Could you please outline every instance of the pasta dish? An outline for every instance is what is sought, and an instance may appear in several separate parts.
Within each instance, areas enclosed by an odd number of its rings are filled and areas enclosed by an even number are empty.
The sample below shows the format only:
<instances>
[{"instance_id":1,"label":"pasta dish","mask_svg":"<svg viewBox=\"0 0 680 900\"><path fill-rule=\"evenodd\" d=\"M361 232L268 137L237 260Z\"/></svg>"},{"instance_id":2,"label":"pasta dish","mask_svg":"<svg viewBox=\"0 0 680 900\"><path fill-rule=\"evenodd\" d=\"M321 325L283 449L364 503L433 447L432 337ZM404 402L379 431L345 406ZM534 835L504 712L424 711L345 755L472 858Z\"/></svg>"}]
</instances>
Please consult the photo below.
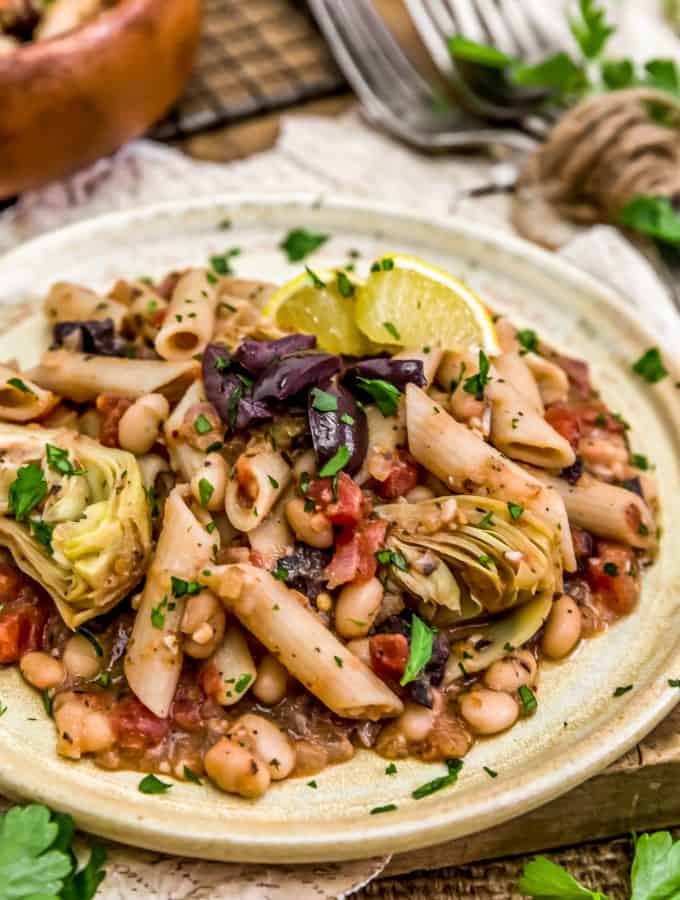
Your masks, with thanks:
<instances>
[{"instance_id":1,"label":"pasta dish","mask_svg":"<svg viewBox=\"0 0 680 900\"><path fill-rule=\"evenodd\" d=\"M657 537L655 485L646 458L631 452L626 422L600 399L585 363L559 353L537 335L487 311L463 286L456 335L422 345L411 336L448 275L412 263L413 283L396 257L379 258L362 281L351 265L326 272L307 271L283 288L235 277L225 256L206 267L173 272L162 279L119 280L105 296L77 284L55 283L43 304L52 342L34 369L0 368L0 664L17 664L55 721L57 753L74 760L88 755L100 767L148 772L139 789L159 794L171 786L156 776L199 782L205 777L223 790L253 799L287 776L309 777L365 748L386 757L388 775L404 757L447 762L452 773L476 740L505 731L539 708L541 660L560 660L636 606L642 568L654 558Z\"/></svg>"}]
</instances>

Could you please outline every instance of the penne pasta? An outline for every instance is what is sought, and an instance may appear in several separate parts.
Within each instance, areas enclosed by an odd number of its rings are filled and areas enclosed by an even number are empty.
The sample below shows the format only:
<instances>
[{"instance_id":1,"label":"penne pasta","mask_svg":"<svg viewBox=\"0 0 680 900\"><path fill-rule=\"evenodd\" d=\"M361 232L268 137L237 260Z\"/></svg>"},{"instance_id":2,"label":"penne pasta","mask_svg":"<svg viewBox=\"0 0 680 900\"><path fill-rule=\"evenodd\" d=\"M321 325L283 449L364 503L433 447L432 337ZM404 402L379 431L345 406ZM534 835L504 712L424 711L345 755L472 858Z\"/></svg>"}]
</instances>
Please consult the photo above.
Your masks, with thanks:
<instances>
[{"instance_id":1,"label":"penne pasta","mask_svg":"<svg viewBox=\"0 0 680 900\"><path fill-rule=\"evenodd\" d=\"M45 352L39 365L29 372L28 376L40 386L80 403L95 400L101 393L135 399L150 393L161 393L172 402L177 400L200 372L200 366L197 361L176 362L148 359L132 359L75 353L60 349Z\"/></svg>"},{"instance_id":2,"label":"penne pasta","mask_svg":"<svg viewBox=\"0 0 680 900\"><path fill-rule=\"evenodd\" d=\"M406 415L409 449L412 456L455 491L462 492L484 491L491 497L522 503L534 513L550 522L559 531L564 565L568 571L575 571L576 564L567 514L560 495L546 489L542 483L519 466L506 458L439 407L420 389L410 384L406 391Z\"/></svg>"},{"instance_id":3,"label":"penne pasta","mask_svg":"<svg viewBox=\"0 0 680 900\"><path fill-rule=\"evenodd\" d=\"M543 404L548 405L558 402L564 402L568 399L569 383L566 372L554 363L534 352L529 352L523 357L526 364L537 384Z\"/></svg>"},{"instance_id":4,"label":"penne pasta","mask_svg":"<svg viewBox=\"0 0 680 900\"><path fill-rule=\"evenodd\" d=\"M257 670L242 628L235 619L228 626L221 644L215 652L206 662L203 668L203 682L208 689L210 696L223 706L231 706L240 701L252 686L257 675Z\"/></svg>"},{"instance_id":5,"label":"penne pasta","mask_svg":"<svg viewBox=\"0 0 680 900\"><path fill-rule=\"evenodd\" d=\"M7 421L22 423L41 419L48 415L59 402L59 398L49 390L45 390L27 378L20 375L10 367L0 366L0 419Z\"/></svg>"},{"instance_id":6,"label":"penne pasta","mask_svg":"<svg viewBox=\"0 0 680 900\"><path fill-rule=\"evenodd\" d=\"M201 353L212 337L215 330L215 322L217 302L217 288L208 278L208 272L203 269L189 269L179 280L175 288L162 325L154 342L155 349L162 358L173 362L190 360L197 354Z\"/></svg>"},{"instance_id":7,"label":"penne pasta","mask_svg":"<svg viewBox=\"0 0 680 900\"><path fill-rule=\"evenodd\" d=\"M230 479L227 484L225 499L225 510L230 521L235 528L247 533L251 532L264 521L291 480L292 472L290 467L279 452L262 443L249 448L239 456Z\"/></svg>"},{"instance_id":8,"label":"penne pasta","mask_svg":"<svg viewBox=\"0 0 680 900\"><path fill-rule=\"evenodd\" d=\"M300 602L298 595L268 573L251 565L239 564L215 568L201 580L220 597L246 628L258 638L279 660L288 671L337 715L347 718L366 718L372 720L398 715L403 709L403 703L370 669L329 631L316 616Z\"/></svg>"},{"instance_id":9,"label":"penne pasta","mask_svg":"<svg viewBox=\"0 0 680 900\"><path fill-rule=\"evenodd\" d=\"M188 482L199 472L205 460L206 453L190 446L182 436L180 430L188 411L195 405L205 402L205 394L201 380L195 380L187 389L184 395L164 424L164 435L171 459L174 468L180 472L184 480Z\"/></svg>"},{"instance_id":10,"label":"penne pasta","mask_svg":"<svg viewBox=\"0 0 680 900\"><path fill-rule=\"evenodd\" d=\"M512 386L516 392L532 410L542 415L544 410L543 402L539 388L534 376L527 364L525 356L521 356L515 352L507 352L495 357L493 361L494 375Z\"/></svg>"},{"instance_id":11,"label":"penne pasta","mask_svg":"<svg viewBox=\"0 0 680 900\"><path fill-rule=\"evenodd\" d=\"M598 536L622 542L638 548L649 548L654 546L657 538L655 525L649 508L642 498L630 490L601 481L586 474L582 475L577 484L571 485L563 479L551 476L543 472L533 471L534 476L561 497L573 524Z\"/></svg>"},{"instance_id":12,"label":"penne pasta","mask_svg":"<svg viewBox=\"0 0 680 900\"><path fill-rule=\"evenodd\" d=\"M44 311L50 325L68 321L100 320L112 319L116 332L120 331L128 312L125 306L108 297L104 297L82 286L66 282L59 282L52 287L45 301Z\"/></svg>"},{"instance_id":13,"label":"penne pasta","mask_svg":"<svg viewBox=\"0 0 680 900\"><path fill-rule=\"evenodd\" d=\"M279 498L269 514L252 530L248 534L248 539L252 550L259 554L265 567L271 569L280 557L287 555L295 543L295 539L285 514L285 505L294 494L293 490L287 489Z\"/></svg>"},{"instance_id":14,"label":"penne pasta","mask_svg":"<svg viewBox=\"0 0 680 900\"><path fill-rule=\"evenodd\" d=\"M210 561L217 536L208 534L187 506L185 488L175 488L166 501L162 528L154 556L149 569L125 656L125 675L132 690L141 702L156 715L162 718L167 715L174 696L182 667L183 655L180 642L180 625L184 609L184 591L173 587L173 577L180 579L185 584L191 584Z\"/></svg>"}]
</instances>

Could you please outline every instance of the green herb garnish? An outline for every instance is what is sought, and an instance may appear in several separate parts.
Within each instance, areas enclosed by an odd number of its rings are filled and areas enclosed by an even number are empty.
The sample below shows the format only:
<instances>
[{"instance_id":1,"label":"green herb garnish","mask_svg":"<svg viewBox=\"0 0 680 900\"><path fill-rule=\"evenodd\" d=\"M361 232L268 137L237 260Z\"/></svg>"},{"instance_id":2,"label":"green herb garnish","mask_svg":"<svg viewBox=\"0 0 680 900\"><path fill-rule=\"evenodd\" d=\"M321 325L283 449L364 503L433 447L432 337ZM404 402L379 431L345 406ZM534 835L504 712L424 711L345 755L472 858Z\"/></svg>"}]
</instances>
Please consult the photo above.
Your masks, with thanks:
<instances>
[{"instance_id":1,"label":"green herb garnish","mask_svg":"<svg viewBox=\"0 0 680 900\"><path fill-rule=\"evenodd\" d=\"M382 379L373 379L358 377L356 380L357 386L371 397L378 407L383 416L387 417L396 415L398 411L399 401L401 397L401 391L394 385Z\"/></svg>"},{"instance_id":2,"label":"green herb garnish","mask_svg":"<svg viewBox=\"0 0 680 900\"><path fill-rule=\"evenodd\" d=\"M524 507L521 505L511 501L506 504L511 518L515 521L519 519L524 511Z\"/></svg>"},{"instance_id":3,"label":"green herb garnish","mask_svg":"<svg viewBox=\"0 0 680 900\"><path fill-rule=\"evenodd\" d=\"M535 711L538 705L536 697L530 688L526 685L521 685L518 691L523 710L525 714L529 714Z\"/></svg>"},{"instance_id":4,"label":"green herb garnish","mask_svg":"<svg viewBox=\"0 0 680 900\"><path fill-rule=\"evenodd\" d=\"M161 781L154 774L149 774L140 781L138 785L138 790L145 794L163 794L170 790L172 785Z\"/></svg>"},{"instance_id":5,"label":"green herb garnish","mask_svg":"<svg viewBox=\"0 0 680 900\"><path fill-rule=\"evenodd\" d=\"M197 580L187 581L175 576L171 576L171 586L172 594L175 598L179 599L185 596L192 596L198 594L203 589Z\"/></svg>"},{"instance_id":6,"label":"green herb garnish","mask_svg":"<svg viewBox=\"0 0 680 900\"><path fill-rule=\"evenodd\" d=\"M213 427L209 419L205 415L201 413L196 418L194 422L194 430L199 435L204 435L212 431Z\"/></svg>"},{"instance_id":7,"label":"green herb garnish","mask_svg":"<svg viewBox=\"0 0 680 900\"><path fill-rule=\"evenodd\" d=\"M396 341L400 341L400 334L397 328L392 322L387 321L382 323L384 328Z\"/></svg>"},{"instance_id":8,"label":"green herb garnish","mask_svg":"<svg viewBox=\"0 0 680 900\"><path fill-rule=\"evenodd\" d=\"M347 446L341 445L332 458L326 462L319 472L319 477L332 477L338 474L344 468L351 458L351 452Z\"/></svg>"},{"instance_id":9,"label":"green herb garnish","mask_svg":"<svg viewBox=\"0 0 680 900\"><path fill-rule=\"evenodd\" d=\"M297 228L289 231L278 247L286 253L289 262L298 262L305 258L316 250L326 242L329 238L328 234L319 233L313 232L304 228Z\"/></svg>"},{"instance_id":10,"label":"green herb garnish","mask_svg":"<svg viewBox=\"0 0 680 900\"><path fill-rule=\"evenodd\" d=\"M633 689L633 684L628 684L630 685L616 687L612 695L617 698L624 695Z\"/></svg>"},{"instance_id":11,"label":"green herb garnish","mask_svg":"<svg viewBox=\"0 0 680 900\"><path fill-rule=\"evenodd\" d=\"M409 646L409 655L406 667L400 682L402 686L414 681L430 660L432 655L434 633L415 613L411 620L411 632Z\"/></svg>"},{"instance_id":12,"label":"green herb garnish","mask_svg":"<svg viewBox=\"0 0 680 900\"><path fill-rule=\"evenodd\" d=\"M490 380L490 362L484 351L480 349L478 360L479 368L477 373L465 379L463 386L465 392L474 396L478 400L482 400L484 396L484 389Z\"/></svg>"},{"instance_id":13,"label":"green herb garnish","mask_svg":"<svg viewBox=\"0 0 680 900\"><path fill-rule=\"evenodd\" d=\"M658 348L654 347L647 350L632 366L632 370L646 381L653 384L658 382L669 374L664 365Z\"/></svg>"},{"instance_id":14,"label":"green herb garnish","mask_svg":"<svg viewBox=\"0 0 680 900\"><path fill-rule=\"evenodd\" d=\"M459 759L447 759L446 762L448 773L422 785L412 792L413 799L421 799L447 787L455 783L463 766L463 761Z\"/></svg>"},{"instance_id":15,"label":"green herb garnish","mask_svg":"<svg viewBox=\"0 0 680 900\"><path fill-rule=\"evenodd\" d=\"M17 377L13 377L8 380L7 384L14 387L21 392L30 394L35 395L35 392L26 385L24 381Z\"/></svg>"},{"instance_id":16,"label":"green herb garnish","mask_svg":"<svg viewBox=\"0 0 680 900\"><path fill-rule=\"evenodd\" d=\"M309 266L305 265L305 269L310 280L313 286L317 289L321 290L325 289L326 285L325 283Z\"/></svg>"},{"instance_id":17,"label":"green herb garnish","mask_svg":"<svg viewBox=\"0 0 680 900\"><path fill-rule=\"evenodd\" d=\"M328 412L337 411L338 407L338 400L336 395L316 387L311 390L312 402L312 408L321 412Z\"/></svg>"},{"instance_id":18,"label":"green herb garnish","mask_svg":"<svg viewBox=\"0 0 680 900\"><path fill-rule=\"evenodd\" d=\"M347 298L353 297L355 293L355 285L348 277L345 272L340 270L337 274L337 285L338 291L342 297Z\"/></svg>"}]
</instances>

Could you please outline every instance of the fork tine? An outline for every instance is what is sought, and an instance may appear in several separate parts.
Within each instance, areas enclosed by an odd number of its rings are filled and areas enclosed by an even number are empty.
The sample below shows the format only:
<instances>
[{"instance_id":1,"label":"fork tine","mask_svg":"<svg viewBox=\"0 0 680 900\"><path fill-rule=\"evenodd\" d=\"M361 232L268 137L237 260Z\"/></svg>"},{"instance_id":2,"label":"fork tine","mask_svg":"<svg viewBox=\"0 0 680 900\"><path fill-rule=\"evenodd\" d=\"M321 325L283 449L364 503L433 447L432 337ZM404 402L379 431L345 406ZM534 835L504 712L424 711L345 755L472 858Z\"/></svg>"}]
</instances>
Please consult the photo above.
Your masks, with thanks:
<instances>
[{"instance_id":1,"label":"fork tine","mask_svg":"<svg viewBox=\"0 0 680 900\"><path fill-rule=\"evenodd\" d=\"M448 11L444 9L440 0L405 0L410 16L439 71L449 75L453 72L454 66L446 42L446 37L457 33L457 28Z\"/></svg>"},{"instance_id":2,"label":"fork tine","mask_svg":"<svg viewBox=\"0 0 680 900\"><path fill-rule=\"evenodd\" d=\"M448 11L453 27L448 33L444 33L445 39L454 33L478 42L484 42L486 38L482 24L470 0L456 0L452 2L448 0L443 0L440 4Z\"/></svg>"},{"instance_id":3,"label":"fork tine","mask_svg":"<svg viewBox=\"0 0 680 900\"><path fill-rule=\"evenodd\" d=\"M484 25L490 39L491 44L508 55L517 56L519 48L512 32L508 27L506 22L493 0L476 0L476 5L479 16Z\"/></svg>"},{"instance_id":4,"label":"fork tine","mask_svg":"<svg viewBox=\"0 0 680 900\"><path fill-rule=\"evenodd\" d=\"M534 62L541 52L541 47L536 32L531 26L530 18L522 7L524 0L497 0L500 13L513 33L519 49L519 55L529 62Z\"/></svg>"}]
</instances>

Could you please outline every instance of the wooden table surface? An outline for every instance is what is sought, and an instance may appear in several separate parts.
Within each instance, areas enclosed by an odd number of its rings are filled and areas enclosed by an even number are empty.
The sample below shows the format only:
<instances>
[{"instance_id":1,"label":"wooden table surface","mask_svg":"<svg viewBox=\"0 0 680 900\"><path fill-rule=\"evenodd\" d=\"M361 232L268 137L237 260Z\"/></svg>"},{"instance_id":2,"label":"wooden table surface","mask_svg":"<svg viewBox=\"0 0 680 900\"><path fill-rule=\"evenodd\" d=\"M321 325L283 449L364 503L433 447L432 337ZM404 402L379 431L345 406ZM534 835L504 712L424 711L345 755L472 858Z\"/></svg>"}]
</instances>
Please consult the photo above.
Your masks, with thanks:
<instances>
[{"instance_id":1,"label":"wooden table surface","mask_svg":"<svg viewBox=\"0 0 680 900\"><path fill-rule=\"evenodd\" d=\"M628 834L634 830L648 830L680 824L680 708L649 737L617 763L582 786L542 808L496 828L448 844L395 857L385 873L385 879L362 891L360 897L386 900L403 896L433 900L467 896L476 900L517 896L515 885L525 858L514 855ZM179 142L181 149L197 158L220 163L239 159L270 148L276 142L281 114L276 112L200 134ZM611 900L627 896L625 872L630 850L627 841L620 839L573 848L549 855L567 865L593 887L608 893ZM411 23L402 0L374 0L410 57L431 76L437 76ZM340 115L357 102L350 92L341 95L304 104L284 111L285 115Z\"/></svg>"}]
</instances>

